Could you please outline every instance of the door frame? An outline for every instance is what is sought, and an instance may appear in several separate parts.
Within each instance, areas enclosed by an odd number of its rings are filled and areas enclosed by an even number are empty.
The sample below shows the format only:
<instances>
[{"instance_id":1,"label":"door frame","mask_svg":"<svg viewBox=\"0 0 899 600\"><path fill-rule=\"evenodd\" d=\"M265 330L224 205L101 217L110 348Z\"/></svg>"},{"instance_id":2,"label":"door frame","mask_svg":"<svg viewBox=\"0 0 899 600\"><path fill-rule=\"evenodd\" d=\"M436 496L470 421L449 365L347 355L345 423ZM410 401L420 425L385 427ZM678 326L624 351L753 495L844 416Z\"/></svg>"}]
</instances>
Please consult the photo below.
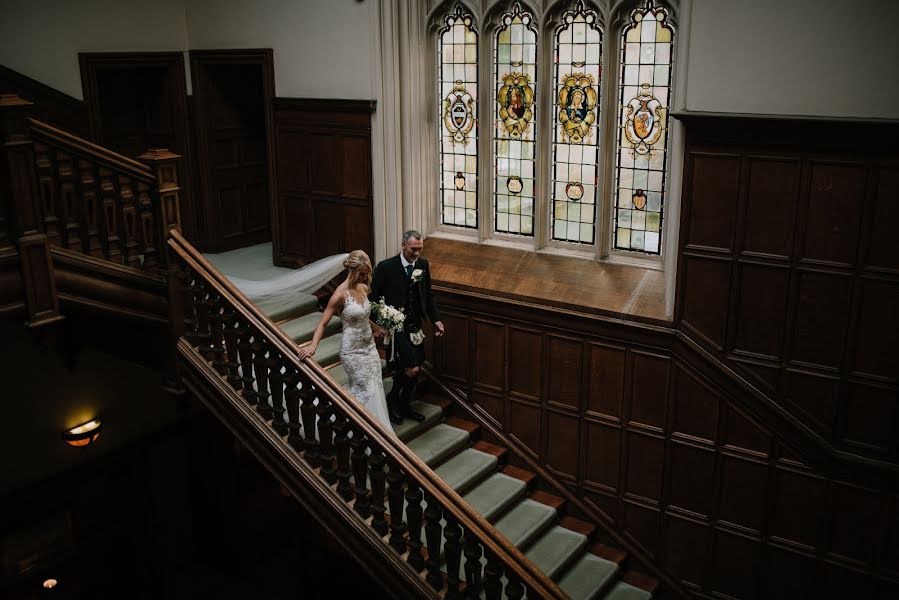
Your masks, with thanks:
<instances>
[{"instance_id":1,"label":"door frame","mask_svg":"<svg viewBox=\"0 0 899 600\"><path fill-rule=\"evenodd\" d=\"M78 54L84 102L87 110L89 139L98 145L104 145L98 76L101 71L134 70L146 68L165 68L168 93L168 102L172 110L174 135L171 151L181 156L177 164L181 195L182 228L187 239L195 241L198 228L194 172L192 154L187 95L187 81L183 51L165 52L87 52Z\"/></svg>"},{"instance_id":2,"label":"door frame","mask_svg":"<svg viewBox=\"0 0 899 600\"><path fill-rule=\"evenodd\" d=\"M199 229L201 246L207 251L221 250L222 236L220 220L211 218L214 211L211 182L213 177L211 161L206 158L210 156L210 122L208 94L207 90L210 83L207 66L218 65L254 65L259 67L261 72L265 135L266 135L268 205L272 240L278 239L280 228L275 209L276 187L275 177L276 163L274 135L273 105L272 101L275 96L275 85L273 59L273 50L269 48L253 49L210 49L189 51L197 146L197 160L200 189L198 208Z\"/></svg>"}]
</instances>

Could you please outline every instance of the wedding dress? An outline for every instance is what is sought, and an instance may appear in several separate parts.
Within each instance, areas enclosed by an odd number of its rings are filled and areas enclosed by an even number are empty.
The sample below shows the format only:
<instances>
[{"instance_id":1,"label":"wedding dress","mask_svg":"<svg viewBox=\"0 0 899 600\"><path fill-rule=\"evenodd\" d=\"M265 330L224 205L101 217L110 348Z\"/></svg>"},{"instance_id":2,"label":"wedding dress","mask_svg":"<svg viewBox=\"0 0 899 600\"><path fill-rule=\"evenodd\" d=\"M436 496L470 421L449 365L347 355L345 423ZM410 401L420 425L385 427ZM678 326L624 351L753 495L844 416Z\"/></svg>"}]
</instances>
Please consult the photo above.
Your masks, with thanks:
<instances>
[{"instance_id":1,"label":"wedding dress","mask_svg":"<svg viewBox=\"0 0 899 600\"><path fill-rule=\"evenodd\" d=\"M369 320L371 308L370 302L366 297L361 304L347 291L344 307L340 317L343 329L341 342L340 357L349 379L348 390L375 418L382 422L387 430L393 433L389 415L383 383L381 362L375 345Z\"/></svg>"}]
</instances>

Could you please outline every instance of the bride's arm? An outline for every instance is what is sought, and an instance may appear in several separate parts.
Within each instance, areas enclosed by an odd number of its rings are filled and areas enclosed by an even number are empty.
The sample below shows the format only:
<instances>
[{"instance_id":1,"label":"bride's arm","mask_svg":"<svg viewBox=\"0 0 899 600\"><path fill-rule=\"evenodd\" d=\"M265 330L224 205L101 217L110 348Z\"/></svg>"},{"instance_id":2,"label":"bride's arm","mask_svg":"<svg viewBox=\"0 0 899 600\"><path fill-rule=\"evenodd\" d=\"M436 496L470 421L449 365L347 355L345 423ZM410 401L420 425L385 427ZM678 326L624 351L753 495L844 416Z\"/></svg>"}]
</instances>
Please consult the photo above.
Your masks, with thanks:
<instances>
[{"instance_id":1,"label":"bride's arm","mask_svg":"<svg viewBox=\"0 0 899 600\"><path fill-rule=\"evenodd\" d=\"M339 312L339 306L342 300L341 291L336 291L331 297L314 332L312 340L310 344L301 348L298 353L298 357L302 360L307 358L313 356L322 337L326 326L335 313Z\"/></svg>"}]
</instances>

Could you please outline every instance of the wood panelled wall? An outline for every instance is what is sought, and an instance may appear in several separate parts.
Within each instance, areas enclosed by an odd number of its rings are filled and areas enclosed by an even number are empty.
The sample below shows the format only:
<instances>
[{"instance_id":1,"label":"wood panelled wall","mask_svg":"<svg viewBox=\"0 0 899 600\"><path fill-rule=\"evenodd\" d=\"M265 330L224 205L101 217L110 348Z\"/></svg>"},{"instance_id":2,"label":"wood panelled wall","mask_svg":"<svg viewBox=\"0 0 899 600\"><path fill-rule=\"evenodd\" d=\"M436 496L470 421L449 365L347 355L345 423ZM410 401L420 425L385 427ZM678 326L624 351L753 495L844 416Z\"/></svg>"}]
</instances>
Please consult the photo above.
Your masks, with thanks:
<instances>
[{"instance_id":1,"label":"wood panelled wall","mask_svg":"<svg viewBox=\"0 0 899 600\"><path fill-rule=\"evenodd\" d=\"M87 137L89 132L89 120L87 107L84 102L0 64L0 94L16 94L34 103L30 111L31 116L82 137Z\"/></svg>"},{"instance_id":2,"label":"wood panelled wall","mask_svg":"<svg viewBox=\"0 0 899 600\"><path fill-rule=\"evenodd\" d=\"M688 132L676 317L677 327L740 373L802 423L837 448L881 460L899 462L899 350L899 153L895 145L899 124L811 123L710 118L686 119Z\"/></svg>"},{"instance_id":3,"label":"wood panelled wall","mask_svg":"<svg viewBox=\"0 0 899 600\"><path fill-rule=\"evenodd\" d=\"M277 152L277 192L275 212L282 226L273 240L276 265L297 266L315 259L360 248L372 256L374 244L371 121L375 101L277 98L274 102Z\"/></svg>"},{"instance_id":4,"label":"wood panelled wall","mask_svg":"<svg viewBox=\"0 0 899 600\"><path fill-rule=\"evenodd\" d=\"M738 388L723 384L722 371L683 341L674 330L571 315L505 300L480 298L444 288L437 293L447 333L435 343L432 356L438 372L519 447L548 468L595 511L594 517L616 529L699 597L772 598L899 598L899 499L893 486L872 487L817 466L766 424Z\"/></svg>"}]
</instances>

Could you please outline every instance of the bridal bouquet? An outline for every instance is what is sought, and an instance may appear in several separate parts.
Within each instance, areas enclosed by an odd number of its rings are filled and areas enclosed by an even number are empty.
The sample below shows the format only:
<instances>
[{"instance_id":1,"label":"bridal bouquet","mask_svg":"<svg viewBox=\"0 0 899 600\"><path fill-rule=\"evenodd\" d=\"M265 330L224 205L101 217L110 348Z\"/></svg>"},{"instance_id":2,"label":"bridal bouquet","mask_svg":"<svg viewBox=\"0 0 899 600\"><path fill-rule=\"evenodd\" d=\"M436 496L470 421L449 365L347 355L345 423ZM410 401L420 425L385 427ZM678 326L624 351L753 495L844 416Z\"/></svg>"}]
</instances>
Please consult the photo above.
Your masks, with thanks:
<instances>
[{"instance_id":1,"label":"bridal bouquet","mask_svg":"<svg viewBox=\"0 0 899 600\"><path fill-rule=\"evenodd\" d=\"M391 345L391 359L392 361L394 350L393 337L395 333L403 330L405 319L403 311L385 303L385 299L383 297L377 302L371 304L371 317L374 322L388 332L384 343Z\"/></svg>"}]
</instances>

